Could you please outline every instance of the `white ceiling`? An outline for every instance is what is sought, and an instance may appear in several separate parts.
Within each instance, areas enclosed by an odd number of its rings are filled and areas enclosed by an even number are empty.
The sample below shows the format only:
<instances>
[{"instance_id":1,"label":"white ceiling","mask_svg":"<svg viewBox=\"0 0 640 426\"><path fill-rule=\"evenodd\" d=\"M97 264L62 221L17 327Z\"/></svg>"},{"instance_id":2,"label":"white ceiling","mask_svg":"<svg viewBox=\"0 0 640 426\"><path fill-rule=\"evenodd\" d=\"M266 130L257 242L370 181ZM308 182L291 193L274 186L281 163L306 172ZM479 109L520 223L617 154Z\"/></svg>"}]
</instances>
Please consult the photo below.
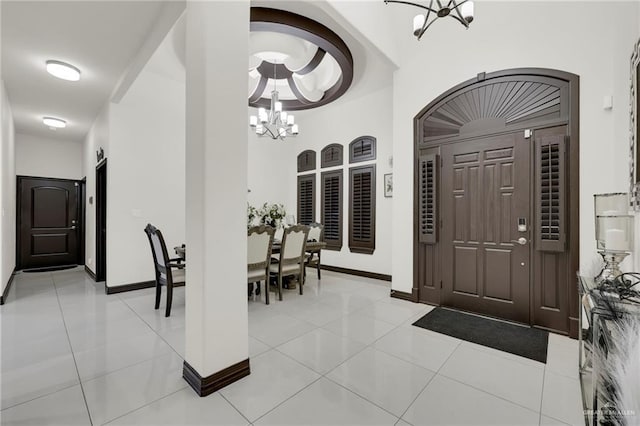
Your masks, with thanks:
<instances>
[{"instance_id":1,"label":"white ceiling","mask_svg":"<svg viewBox=\"0 0 640 426\"><path fill-rule=\"evenodd\" d=\"M1 36L2 74L12 107L17 132L27 133L57 139L82 141L100 110L110 97L116 85L143 44L162 10L163 1L13 1L1 0L2 9ZM55 78L45 71L45 62L48 58L72 63L83 72L80 82L69 82ZM42 116L53 116L67 120L67 128L53 131L42 124Z\"/></svg>"}]
</instances>

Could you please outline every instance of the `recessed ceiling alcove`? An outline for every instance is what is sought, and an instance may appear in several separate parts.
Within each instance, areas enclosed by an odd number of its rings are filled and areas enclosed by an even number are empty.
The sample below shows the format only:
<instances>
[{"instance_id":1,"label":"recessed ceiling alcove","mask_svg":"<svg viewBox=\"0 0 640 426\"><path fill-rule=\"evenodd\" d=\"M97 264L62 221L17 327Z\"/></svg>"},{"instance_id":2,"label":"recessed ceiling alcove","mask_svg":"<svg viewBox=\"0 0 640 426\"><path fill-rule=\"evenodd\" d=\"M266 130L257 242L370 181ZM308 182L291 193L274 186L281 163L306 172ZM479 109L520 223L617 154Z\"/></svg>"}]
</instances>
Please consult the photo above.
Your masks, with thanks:
<instances>
[{"instance_id":1,"label":"recessed ceiling alcove","mask_svg":"<svg viewBox=\"0 0 640 426\"><path fill-rule=\"evenodd\" d=\"M277 9L254 7L251 11L249 65L249 105L255 107L270 107L271 92L277 89L284 109L293 111L315 108L336 100L347 91L353 80L353 57L345 42L334 32L318 22L297 14Z\"/></svg>"}]
</instances>

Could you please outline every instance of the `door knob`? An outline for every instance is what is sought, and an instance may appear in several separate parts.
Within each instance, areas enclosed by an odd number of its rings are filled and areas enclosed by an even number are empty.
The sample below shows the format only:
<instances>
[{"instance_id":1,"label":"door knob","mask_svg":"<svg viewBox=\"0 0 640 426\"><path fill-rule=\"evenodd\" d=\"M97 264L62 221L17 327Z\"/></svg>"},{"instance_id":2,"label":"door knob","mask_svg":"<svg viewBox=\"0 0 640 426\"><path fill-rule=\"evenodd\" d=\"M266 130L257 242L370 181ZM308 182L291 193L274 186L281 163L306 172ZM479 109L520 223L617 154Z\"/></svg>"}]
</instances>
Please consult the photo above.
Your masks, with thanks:
<instances>
[{"instance_id":1,"label":"door knob","mask_svg":"<svg viewBox=\"0 0 640 426\"><path fill-rule=\"evenodd\" d=\"M74 230L76 229L76 226L70 226L72 227L69 229Z\"/></svg>"},{"instance_id":2,"label":"door knob","mask_svg":"<svg viewBox=\"0 0 640 426\"><path fill-rule=\"evenodd\" d=\"M521 237L516 240L511 240L512 243L516 243L520 245L526 245L528 241L527 240L525 237Z\"/></svg>"}]
</instances>

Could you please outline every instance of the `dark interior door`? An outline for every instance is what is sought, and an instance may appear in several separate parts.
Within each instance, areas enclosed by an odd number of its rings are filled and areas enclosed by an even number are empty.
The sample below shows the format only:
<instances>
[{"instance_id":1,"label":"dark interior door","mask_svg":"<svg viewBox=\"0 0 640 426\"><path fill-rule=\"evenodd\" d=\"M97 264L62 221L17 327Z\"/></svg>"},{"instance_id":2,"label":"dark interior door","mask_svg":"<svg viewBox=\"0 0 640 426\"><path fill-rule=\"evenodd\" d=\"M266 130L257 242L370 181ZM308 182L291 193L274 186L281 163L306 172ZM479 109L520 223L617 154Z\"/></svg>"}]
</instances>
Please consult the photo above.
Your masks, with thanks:
<instances>
[{"instance_id":1,"label":"dark interior door","mask_svg":"<svg viewBox=\"0 0 640 426\"><path fill-rule=\"evenodd\" d=\"M105 159L96 169L96 272L96 281L106 281L106 230L107 225L106 220L107 192L107 164Z\"/></svg>"},{"instance_id":2,"label":"dark interior door","mask_svg":"<svg viewBox=\"0 0 640 426\"><path fill-rule=\"evenodd\" d=\"M20 269L43 268L77 264L78 258L78 185L77 181L41 178L18 177L18 239L18 247L19 265Z\"/></svg>"},{"instance_id":3,"label":"dark interior door","mask_svg":"<svg viewBox=\"0 0 640 426\"><path fill-rule=\"evenodd\" d=\"M512 134L474 139L442 146L441 192L442 244L442 304L461 309L526 323L530 321L530 229L531 225L530 208L530 145L522 132Z\"/></svg>"}]
</instances>

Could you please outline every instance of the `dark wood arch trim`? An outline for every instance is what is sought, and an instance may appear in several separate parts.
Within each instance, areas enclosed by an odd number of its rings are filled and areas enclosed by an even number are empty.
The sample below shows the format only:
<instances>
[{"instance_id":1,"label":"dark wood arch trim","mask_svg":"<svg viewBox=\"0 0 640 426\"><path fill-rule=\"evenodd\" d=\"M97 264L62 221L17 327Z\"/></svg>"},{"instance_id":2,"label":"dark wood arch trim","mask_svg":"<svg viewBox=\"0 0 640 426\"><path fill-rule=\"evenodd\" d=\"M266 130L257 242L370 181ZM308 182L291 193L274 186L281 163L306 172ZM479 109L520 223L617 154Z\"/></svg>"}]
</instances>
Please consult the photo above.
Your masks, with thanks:
<instances>
[{"instance_id":1,"label":"dark wood arch trim","mask_svg":"<svg viewBox=\"0 0 640 426\"><path fill-rule=\"evenodd\" d=\"M528 78L533 80L541 78L556 80L567 83L568 89L566 96L566 118L558 120L557 124L564 122L567 126L569 141L568 153L570 161L567 173L570 191L568 201L570 209L567 244L570 252L568 276L568 314L566 330L553 330L568 333L571 337L578 338L578 317L580 313L578 304L577 285L575 285L575 274L579 267L580 244L579 235L579 207L579 186L579 102L580 80L578 75L554 69L536 68L516 68L487 73L479 73L476 77L463 82L446 91L424 107L414 118L414 176L413 209L414 213L413 236L413 283L411 298L414 302L440 303L440 290L432 300L426 301L420 293L419 226L419 202L418 163L420 150L426 147L438 147L453 140L461 140L460 136L427 140L423 136L423 121L432 114L442 105L454 96L496 79L505 79ZM536 129L536 122L523 124L520 128ZM545 128L553 123L542 123ZM516 130L519 126L515 126L508 131ZM489 128L486 135L492 134ZM495 134L501 133L496 129Z\"/></svg>"},{"instance_id":2,"label":"dark wood arch trim","mask_svg":"<svg viewBox=\"0 0 640 426\"><path fill-rule=\"evenodd\" d=\"M282 100L283 108L289 111L303 110L318 107L330 103L344 94L350 86L353 80L353 57L346 43L332 30L316 21L294 13L282 10L260 7L252 7L250 14L250 31L265 31L291 35L301 38L312 43L333 57L337 62L342 72L337 82L327 90L321 100L311 103L305 103L298 100ZM248 103L251 107L270 107L270 99L261 98L257 101ZM319 58L314 57L310 66L318 66L312 63ZM283 75L278 70L278 75Z\"/></svg>"}]
</instances>

